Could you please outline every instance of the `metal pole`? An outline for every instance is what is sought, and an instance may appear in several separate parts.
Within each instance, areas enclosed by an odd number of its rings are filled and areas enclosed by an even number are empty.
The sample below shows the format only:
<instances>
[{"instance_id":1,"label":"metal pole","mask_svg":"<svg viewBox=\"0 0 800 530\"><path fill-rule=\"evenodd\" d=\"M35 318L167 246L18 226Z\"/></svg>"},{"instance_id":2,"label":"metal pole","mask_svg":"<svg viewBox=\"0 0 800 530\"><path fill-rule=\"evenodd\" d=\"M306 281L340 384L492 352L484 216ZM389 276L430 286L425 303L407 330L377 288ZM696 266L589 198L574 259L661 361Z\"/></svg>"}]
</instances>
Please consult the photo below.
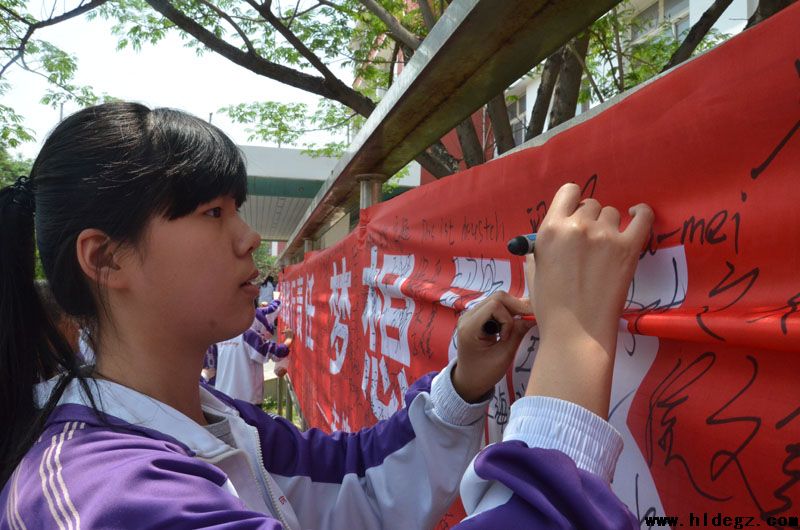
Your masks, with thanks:
<instances>
[{"instance_id":1,"label":"metal pole","mask_svg":"<svg viewBox=\"0 0 800 530\"><path fill-rule=\"evenodd\" d=\"M362 209L367 208L379 202L381 198L381 188L382 184L386 179L385 175L379 174L364 174L356 176L360 184L360 208Z\"/></svg>"},{"instance_id":2,"label":"metal pole","mask_svg":"<svg viewBox=\"0 0 800 530\"><path fill-rule=\"evenodd\" d=\"M284 376L278 377L277 386L277 413L279 416L283 416L283 398L284 390L283 392L284 382Z\"/></svg>"},{"instance_id":3,"label":"metal pole","mask_svg":"<svg viewBox=\"0 0 800 530\"><path fill-rule=\"evenodd\" d=\"M289 421L293 423L293 408L294 410L293 401L293 394L291 385L291 381L287 381L287 412L286 417Z\"/></svg>"}]
</instances>

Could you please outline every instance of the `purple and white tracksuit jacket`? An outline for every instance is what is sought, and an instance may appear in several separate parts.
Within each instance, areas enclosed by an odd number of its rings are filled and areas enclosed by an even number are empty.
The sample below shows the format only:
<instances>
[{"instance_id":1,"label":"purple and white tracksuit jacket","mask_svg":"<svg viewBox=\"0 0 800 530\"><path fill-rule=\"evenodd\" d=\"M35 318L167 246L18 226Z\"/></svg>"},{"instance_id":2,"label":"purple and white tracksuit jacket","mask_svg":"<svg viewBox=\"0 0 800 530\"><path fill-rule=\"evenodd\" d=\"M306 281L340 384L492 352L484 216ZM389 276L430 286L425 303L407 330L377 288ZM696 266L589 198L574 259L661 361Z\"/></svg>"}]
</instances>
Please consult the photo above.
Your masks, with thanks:
<instances>
[{"instance_id":1,"label":"purple and white tracksuit jacket","mask_svg":"<svg viewBox=\"0 0 800 530\"><path fill-rule=\"evenodd\" d=\"M230 446L176 410L136 391L105 380L89 381L98 404L108 416L104 424L88 406L79 385L72 381L40 436L0 493L0 530L42 529L183 529L206 528L280 530L431 529L456 496L461 482L461 496L469 515L456 529L639 529L636 519L608 487L623 441L607 422L574 404L550 398L524 398L514 403L504 442L480 449L486 403L468 404L459 398L451 384L452 363L438 375L430 374L417 381L406 393L406 409L362 432L325 434L314 429L302 433L284 418L270 416L251 404L231 399L206 386L200 388L204 413L228 419L236 447ZM53 380L37 387L40 404L49 394Z\"/></svg>"},{"instance_id":2,"label":"purple and white tracksuit jacket","mask_svg":"<svg viewBox=\"0 0 800 530\"><path fill-rule=\"evenodd\" d=\"M281 305L281 300L274 300L265 307L256 308L255 315L256 323L251 327L263 335L273 336L275 333L275 323L277 319Z\"/></svg>"},{"instance_id":3,"label":"purple and white tracksuit jacket","mask_svg":"<svg viewBox=\"0 0 800 530\"><path fill-rule=\"evenodd\" d=\"M250 328L241 335L213 345L206 351L203 368L214 368L217 374L207 382L226 395L260 405L263 398L263 384L264 378L263 365L269 360L273 360L277 366L287 367L289 350L285 344L276 342L270 338L274 333L274 322L281 302L276 300L266 307L257 309L255 318Z\"/></svg>"}]
</instances>

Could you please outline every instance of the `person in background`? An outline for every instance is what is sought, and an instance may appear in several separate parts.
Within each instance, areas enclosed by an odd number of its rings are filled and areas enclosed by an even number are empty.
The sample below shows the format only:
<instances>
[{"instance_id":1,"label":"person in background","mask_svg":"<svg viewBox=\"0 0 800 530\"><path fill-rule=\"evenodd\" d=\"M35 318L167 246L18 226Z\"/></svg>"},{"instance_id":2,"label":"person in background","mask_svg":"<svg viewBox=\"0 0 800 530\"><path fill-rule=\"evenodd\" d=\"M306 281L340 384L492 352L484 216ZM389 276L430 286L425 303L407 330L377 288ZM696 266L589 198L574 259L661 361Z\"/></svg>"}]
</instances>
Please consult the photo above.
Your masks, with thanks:
<instances>
[{"instance_id":1,"label":"person in background","mask_svg":"<svg viewBox=\"0 0 800 530\"><path fill-rule=\"evenodd\" d=\"M256 309L256 317L251 328L258 332L264 338L273 340L276 334L277 322L281 305L280 296L280 292L274 291L274 300L271 302L261 302L260 307ZM289 355L279 358L274 358L274 372L276 376L281 377L287 375L289 360ZM293 330L286 329L283 333L284 337L283 345L290 346L293 340Z\"/></svg>"},{"instance_id":2,"label":"person in background","mask_svg":"<svg viewBox=\"0 0 800 530\"><path fill-rule=\"evenodd\" d=\"M276 285L273 277L270 275L264 279L259 289L259 296L258 300L259 304L269 303L273 301Z\"/></svg>"},{"instance_id":3,"label":"person in background","mask_svg":"<svg viewBox=\"0 0 800 530\"><path fill-rule=\"evenodd\" d=\"M204 365L201 375L208 383L231 398L238 399L260 406L263 400L264 364L271 360L276 364L276 376L279 369L285 374L288 363L289 348L292 340L288 338L280 344L261 332L264 326L257 318L251 327L243 334L228 340L214 344L207 351L204 358Z\"/></svg>"}]
</instances>

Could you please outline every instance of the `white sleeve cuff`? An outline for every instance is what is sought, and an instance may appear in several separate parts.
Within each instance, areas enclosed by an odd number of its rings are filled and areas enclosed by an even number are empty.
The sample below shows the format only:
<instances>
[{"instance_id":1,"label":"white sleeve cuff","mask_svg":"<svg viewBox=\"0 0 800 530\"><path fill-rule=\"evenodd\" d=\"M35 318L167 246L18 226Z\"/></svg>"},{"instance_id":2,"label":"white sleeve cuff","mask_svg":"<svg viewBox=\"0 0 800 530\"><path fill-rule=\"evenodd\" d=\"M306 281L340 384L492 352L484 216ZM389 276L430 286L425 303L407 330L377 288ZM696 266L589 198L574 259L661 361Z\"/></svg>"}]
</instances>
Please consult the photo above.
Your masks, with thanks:
<instances>
[{"instance_id":1,"label":"white sleeve cuff","mask_svg":"<svg viewBox=\"0 0 800 530\"><path fill-rule=\"evenodd\" d=\"M445 422L458 426L468 426L484 419L491 396L484 401L474 404L465 402L452 385L451 373L455 364L455 358L438 374L433 378L430 394L436 415Z\"/></svg>"},{"instance_id":2,"label":"white sleeve cuff","mask_svg":"<svg viewBox=\"0 0 800 530\"><path fill-rule=\"evenodd\" d=\"M574 403L551 397L537 396L530 396L519 399L512 405L509 422L504 431L503 440L521 440L531 447L559 450L571 458L579 468L597 474L610 483L614 475L616 463L622 451L623 441L618 431L606 421L588 410Z\"/></svg>"}]
</instances>

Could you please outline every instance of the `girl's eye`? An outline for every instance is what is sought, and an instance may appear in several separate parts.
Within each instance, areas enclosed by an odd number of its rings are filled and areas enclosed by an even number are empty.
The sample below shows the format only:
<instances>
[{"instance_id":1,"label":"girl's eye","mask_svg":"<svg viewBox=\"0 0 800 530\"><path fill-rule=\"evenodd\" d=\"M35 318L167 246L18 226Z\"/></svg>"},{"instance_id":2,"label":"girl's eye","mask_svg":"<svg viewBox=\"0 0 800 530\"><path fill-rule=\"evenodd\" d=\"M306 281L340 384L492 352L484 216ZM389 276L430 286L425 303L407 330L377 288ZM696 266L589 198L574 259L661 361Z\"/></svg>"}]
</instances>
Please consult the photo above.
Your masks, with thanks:
<instances>
[{"instance_id":1,"label":"girl's eye","mask_svg":"<svg viewBox=\"0 0 800 530\"><path fill-rule=\"evenodd\" d=\"M205 212L204 211L204 215L212 217L217 218L221 217L222 212L222 208L220 207L216 207L210 209Z\"/></svg>"}]
</instances>

